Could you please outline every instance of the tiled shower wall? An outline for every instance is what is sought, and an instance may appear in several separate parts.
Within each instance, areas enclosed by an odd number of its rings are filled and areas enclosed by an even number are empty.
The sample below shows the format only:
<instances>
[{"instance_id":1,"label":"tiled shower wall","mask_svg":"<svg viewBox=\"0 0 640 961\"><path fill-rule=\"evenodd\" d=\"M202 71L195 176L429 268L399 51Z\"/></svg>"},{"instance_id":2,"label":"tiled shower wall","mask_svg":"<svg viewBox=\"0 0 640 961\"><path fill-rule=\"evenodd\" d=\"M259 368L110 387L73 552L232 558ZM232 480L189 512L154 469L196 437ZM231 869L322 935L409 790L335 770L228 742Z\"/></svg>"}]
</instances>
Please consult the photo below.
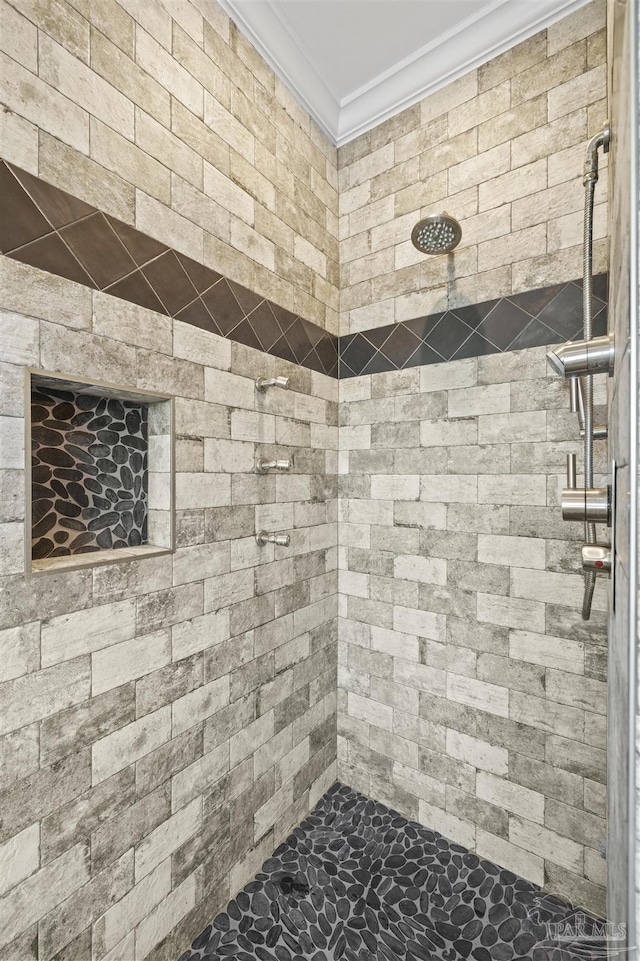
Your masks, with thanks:
<instances>
[{"instance_id":1,"label":"tiled shower wall","mask_svg":"<svg viewBox=\"0 0 640 961\"><path fill-rule=\"evenodd\" d=\"M0 411L1 484L0 689L3 706L0 858L11 868L0 884L1 961L62 956L80 961L171 959L254 870L335 776L335 512L336 382L135 305L2 258L3 317ZM213 1L167 0L34 3L3 3L0 134L3 158L333 333L337 333L337 152ZM24 578L23 374L27 365L176 395L177 551L173 556L32 579ZM254 474L255 455L296 453L293 474L276 478ZM292 391L257 398L251 378L276 371L292 375ZM255 527L293 531L290 551L256 548Z\"/></svg>"},{"instance_id":2,"label":"tiled shower wall","mask_svg":"<svg viewBox=\"0 0 640 961\"><path fill-rule=\"evenodd\" d=\"M30 267L2 259L3 282L11 308L2 323L1 469L0 688L0 863L0 959L171 960L255 870L335 778L336 572L335 450L337 437L337 381ZM24 576L24 365L176 394L176 554L65 573ZM279 477L255 474L258 456L294 457L293 472ZM252 535L259 528L291 531L290 549L258 548ZM291 390L258 395L252 379L277 372L292 377Z\"/></svg>"},{"instance_id":3,"label":"tiled shower wall","mask_svg":"<svg viewBox=\"0 0 640 961\"><path fill-rule=\"evenodd\" d=\"M97 292L3 258L7 334L2 357L2 587L3 701L8 728L2 731L2 854L13 865L0 907L1 959L171 960L305 812L335 772L335 512L336 382ZM4 5L5 109L0 115L3 157L337 334L337 154L213 2L69 2ZM601 124L603 113L600 1L584 10L343 149L345 210L343 333L438 310L445 286L449 306L579 277L576 179L586 135ZM22 376L25 364L177 394L178 550L174 556L32 580L23 577ZM367 574L363 555L350 578L356 588L344 639L368 628L368 611L387 610L401 586L408 620L384 625L418 677L407 651L436 657L438 640L409 631L412 613L459 627L468 614L410 607L414 592L431 589L403 575L432 567L422 548L431 532L425 504L403 501L416 484L398 488L390 473L436 476L442 455L405 449L404 462L391 445L406 434L395 422L397 386L416 394L426 374L418 367L410 373L354 379L349 389L389 395L374 446L391 449L392 463L370 487L355 465L344 496L364 513L344 526L348 538L360 522L387 553L397 553L392 517L425 516L416 560ZM446 261L405 262L409 229L447 167L468 162L455 150L477 135L476 174L485 158L504 200L524 171L498 174L488 132L515 119L524 125L527 182L545 167L543 229L558 238L552 255L522 253L542 227L507 241L508 230L519 232L515 198L503 208L481 209L479 181L453 190L448 210L462 219L466 241L441 275ZM546 826L565 839L565 866L546 861L546 882L599 907L594 837L602 832L601 756L594 745L599 716L589 709L583 740L595 769L564 772L544 794L558 817L579 812L563 835L557 819ZM501 825L482 825L481 796L471 793L466 761L462 782L449 786L446 760L436 776L475 808L457 812L467 840L476 826L505 844L505 817L516 802L488 803L501 812ZM597 642L588 640L575 609L558 604L550 635L570 640L589 681L598 674ZM515 76L544 89L507 108L458 135L451 113L464 103L472 114L506 102L503 88ZM505 662L506 626L471 619L477 673L483 652ZM296 450L295 472L275 479L253 475L254 454ZM255 526L294 528L290 552L258 552L251 538ZM256 400L251 379L276 370L293 374L293 392ZM567 726L541 757L542 721L536 739L536 778L563 764ZM405 741L431 732L408 690ZM441 171L421 168L439 116ZM461 594L474 593L462 558L434 557L462 578ZM421 810L416 792L407 799L407 812L438 817L440 793ZM480 709L477 722L487 714L504 740L519 723ZM483 447L468 439L467 465L480 475ZM346 443L367 443L365 423L342 428ZM510 250L508 264L485 266L495 243ZM495 687L535 699L512 675ZM459 639L460 654L458 691L463 689L470 659ZM492 733L460 731L461 751L474 748L462 735L491 741ZM541 864L527 855L521 871L538 881ZM558 716L575 718L584 708L559 701ZM551 99L581 105L551 117ZM419 141L410 158L401 157L404 134ZM550 508L553 524L550 543L568 535ZM373 692L396 689L371 670ZM508 357L460 361L462 365L506 364ZM447 523L451 507L428 501L423 501ZM379 718L389 714L378 696L369 699ZM512 846L489 852L507 865ZM583 782L584 809L579 808L574 777ZM549 78L574 70L569 87ZM420 197L402 209L405 186ZM458 436L460 410L453 406L451 429ZM368 787L387 800L375 773ZM344 773L359 787L357 764ZM394 805L406 799L394 779ZM361 597L367 577L375 600ZM599 243L595 269L606 269ZM571 673L564 661L548 673ZM527 265L516 281L516 259Z\"/></svg>"},{"instance_id":4,"label":"tiled shower wall","mask_svg":"<svg viewBox=\"0 0 640 961\"><path fill-rule=\"evenodd\" d=\"M339 773L342 780L541 885L603 913L605 866L598 846L605 835L606 771L606 586L599 582L591 622L581 621L583 582L578 574L581 525L562 522L558 501L566 454L580 449L576 418L568 410L568 387L548 370L544 347L341 381L340 476ZM607 471L606 453L599 444L597 470ZM598 402L607 398L600 383Z\"/></svg>"},{"instance_id":5,"label":"tiled shower wall","mask_svg":"<svg viewBox=\"0 0 640 961\"><path fill-rule=\"evenodd\" d=\"M606 92L605 0L594 1L339 149L341 304L341 331L343 335L578 278L582 269L582 170L586 139L601 129L607 115ZM424 257L411 245L411 229L421 216L445 210L460 221L463 238L453 257ZM606 271L606 160L597 194L594 259L595 272Z\"/></svg>"},{"instance_id":6,"label":"tiled shower wall","mask_svg":"<svg viewBox=\"0 0 640 961\"><path fill-rule=\"evenodd\" d=\"M104 4L62 0L54 4L17 0L2 5L3 26L0 59L4 109L0 117L2 157L250 289L336 334L338 321L338 216L336 150L213 0L108 0Z\"/></svg>"}]
</instances>

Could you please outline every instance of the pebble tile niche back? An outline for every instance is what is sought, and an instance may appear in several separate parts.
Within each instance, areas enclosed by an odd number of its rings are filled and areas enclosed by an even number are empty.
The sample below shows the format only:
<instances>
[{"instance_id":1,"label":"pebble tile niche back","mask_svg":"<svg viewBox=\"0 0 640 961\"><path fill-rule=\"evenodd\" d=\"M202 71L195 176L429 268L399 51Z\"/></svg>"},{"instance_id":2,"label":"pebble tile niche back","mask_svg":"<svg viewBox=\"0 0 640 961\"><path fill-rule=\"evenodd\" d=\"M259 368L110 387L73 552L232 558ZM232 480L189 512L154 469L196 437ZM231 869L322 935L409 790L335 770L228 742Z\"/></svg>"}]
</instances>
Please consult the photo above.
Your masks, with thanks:
<instances>
[{"instance_id":1,"label":"pebble tile niche back","mask_svg":"<svg viewBox=\"0 0 640 961\"><path fill-rule=\"evenodd\" d=\"M31 369L27 373L27 492L31 505L31 518L27 517L27 571L40 572L93 565L172 551L174 543L173 451L173 399L169 396L113 385L91 382Z\"/></svg>"}]
</instances>

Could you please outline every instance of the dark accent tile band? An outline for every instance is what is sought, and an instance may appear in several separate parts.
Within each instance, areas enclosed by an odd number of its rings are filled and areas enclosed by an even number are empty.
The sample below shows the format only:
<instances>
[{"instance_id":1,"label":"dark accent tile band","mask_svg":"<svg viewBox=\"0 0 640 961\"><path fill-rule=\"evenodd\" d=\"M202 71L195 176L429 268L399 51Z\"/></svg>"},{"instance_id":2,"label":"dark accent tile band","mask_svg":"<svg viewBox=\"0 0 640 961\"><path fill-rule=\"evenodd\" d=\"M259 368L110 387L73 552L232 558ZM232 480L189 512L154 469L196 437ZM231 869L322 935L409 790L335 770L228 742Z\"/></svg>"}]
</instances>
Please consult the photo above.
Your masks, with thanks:
<instances>
[{"instance_id":1,"label":"dark accent tile band","mask_svg":"<svg viewBox=\"0 0 640 961\"><path fill-rule=\"evenodd\" d=\"M450 310L338 338L317 326L182 254L13 165L0 160L0 250L9 257L100 290L321 373L342 378L396 370L577 339L582 335L582 281L573 281ZM607 274L594 279L594 328L596 335L607 331Z\"/></svg>"},{"instance_id":2,"label":"dark accent tile band","mask_svg":"<svg viewBox=\"0 0 640 961\"><path fill-rule=\"evenodd\" d=\"M582 280L577 280L476 304L457 307L447 311L342 337L339 346L339 378L345 378L539 346L581 338L583 329L582 310ZM606 334L607 328L608 274L601 274L594 278L594 335Z\"/></svg>"},{"instance_id":3,"label":"dark accent tile band","mask_svg":"<svg viewBox=\"0 0 640 961\"><path fill-rule=\"evenodd\" d=\"M338 339L315 324L285 309L182 254L11 164L0 160L0 250L11 258L110 294L300 365L334 377L338 376Z\"/></svg>"}]
</instances>

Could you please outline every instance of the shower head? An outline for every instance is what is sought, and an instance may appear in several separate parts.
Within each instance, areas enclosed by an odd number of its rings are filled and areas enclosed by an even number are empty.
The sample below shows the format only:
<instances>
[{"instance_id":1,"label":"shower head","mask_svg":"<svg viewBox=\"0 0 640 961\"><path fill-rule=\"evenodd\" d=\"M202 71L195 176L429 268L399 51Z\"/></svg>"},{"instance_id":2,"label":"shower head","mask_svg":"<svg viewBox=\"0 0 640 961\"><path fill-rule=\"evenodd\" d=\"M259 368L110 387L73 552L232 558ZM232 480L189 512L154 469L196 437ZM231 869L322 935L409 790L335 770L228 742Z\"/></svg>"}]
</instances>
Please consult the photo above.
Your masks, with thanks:
<instances>
[{"instance_id":1,"label":"shower head","mask_svg":"<svg viewBox=\"0 0 640 961\"><path fill-rule=\"evenodd\" d=\"M417 223L413 229L411 236L412 243L420 252L433 255L450 253L459 243L462 235L461 227L458 221L446 213L428 216Z\"/></svg>"}]
</instances>

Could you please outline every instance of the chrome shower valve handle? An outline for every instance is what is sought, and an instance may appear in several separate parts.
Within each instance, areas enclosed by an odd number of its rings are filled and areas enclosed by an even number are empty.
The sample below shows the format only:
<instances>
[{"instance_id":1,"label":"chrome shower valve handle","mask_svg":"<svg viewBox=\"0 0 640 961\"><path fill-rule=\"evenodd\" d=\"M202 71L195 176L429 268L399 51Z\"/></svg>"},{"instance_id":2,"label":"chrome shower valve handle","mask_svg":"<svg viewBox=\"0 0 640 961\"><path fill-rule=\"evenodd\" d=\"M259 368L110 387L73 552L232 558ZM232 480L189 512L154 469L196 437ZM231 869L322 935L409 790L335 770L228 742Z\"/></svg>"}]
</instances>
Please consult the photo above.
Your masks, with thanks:
<instances>
[{"instance_id":1,"label":"chrome shower valve handle","mask_svg":"<svg viewBox=\"0 0 640 961\"><path fill-rule=\"evenodd\" d=\"M611 576L612 570L612 551L610 545L596 544L585 544L582 548L582 564L584 572L591 571L597 574L603 574L607 576Z\"/></svg>"},{"instance_id":2,"label":"chrome shower valve handle","mask_svg":"<svg viewBox=\"0 0 640 961\"><path fill-rule=\"evenodd\" d=\"M562 516L564 520L588 523L598 523L610 526L611 520L610 487L592 488L576 487L576 454L567 454L567 486L562 490L561 501Z\"/></svg>"},{"instance_id":3,"label":"chrome shower valve handle","mask_svg":"<svg viewBox=\"0 0 640 961\"><path fill-rule=\"evenodd\" d=\"M275 546L288 547L290 546L290 535L285 533L268 532L263 530L257 532L255 536L256 542L259 546L265 546L268 544L274 544Z\"/></svg>"}]
</instances>

